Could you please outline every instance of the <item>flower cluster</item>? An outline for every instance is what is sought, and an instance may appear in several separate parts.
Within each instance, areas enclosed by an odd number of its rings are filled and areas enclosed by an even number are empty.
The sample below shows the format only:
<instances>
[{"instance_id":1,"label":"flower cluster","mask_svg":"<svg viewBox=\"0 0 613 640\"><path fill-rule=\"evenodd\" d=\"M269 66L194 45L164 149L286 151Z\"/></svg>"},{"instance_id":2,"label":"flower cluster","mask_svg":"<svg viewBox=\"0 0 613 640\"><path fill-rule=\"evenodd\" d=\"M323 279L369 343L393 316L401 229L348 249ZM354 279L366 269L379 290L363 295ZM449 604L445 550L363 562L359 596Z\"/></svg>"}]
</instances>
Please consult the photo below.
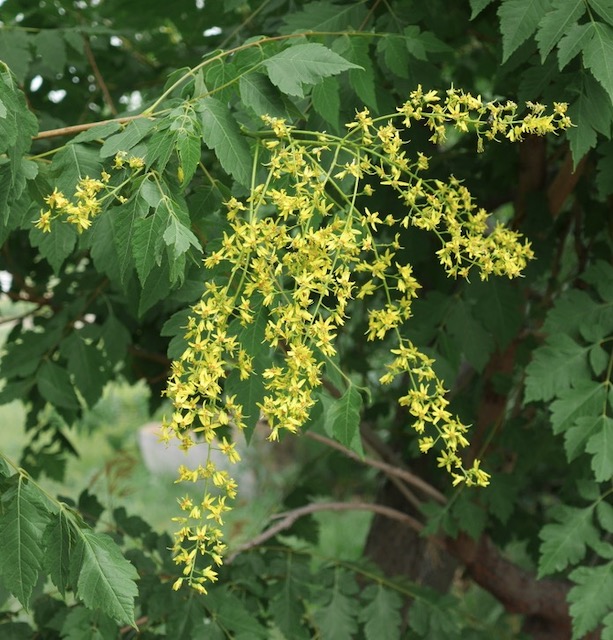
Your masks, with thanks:
<instances>
[{"instance_id":1,"label":"flower cluster","mask_svg":"<svg viewBox=\"0 0 613 640\"><path fill-rule=\"evenodd\" d=\"M68 198L64 193L55 188L53 192L44 198L48 208L41 209L39 218L34 222L35 227L47 233L51 231L51 221L61 219L75 226L79 234L91 227L93 218L101 212L103 207L103 200L107 197L113 196L121 202L125 201L125 197L118 195L121 188L128 183L128 179L118 186L110 186L111 175L103 170L100 179L94 179L87 176L78 181L72 198ZM144 159L135 156L127 158L127 152L120 152L115 156L113 168L118 169L127 168L131 170L131 177L145 166ZM107 192L101 197L102 191Z\"/></svg>"},{"instance_id":2,"label":"flower cluster","mask_svg":"<svg viewBox=\"0 0 613 640\"><path fill-rule=\"evenodd\" d=\"M563 105L556 105L553 116L544 116L541 107L532 105L526 119L517 119L514 108L481 103L480 99L451 90L442 104L437 93L417 90L396 114L374 119L366 109L357 114L344 137L294 129L281 119L265 117L269 131L262 136L258 153L266 153L266 176L243 201L232 196L225 204L231 229L204 260L211 274L200 302L194 306L186 331L188 346L173 368L166 393L175 406L173 415L164 425L164 438L178 437L185 449L203 441L209 448L207 463L194 471L181 469L180 480L204 481L203 498L197 504L186 498L181 503L180 531L176 534L174 551L189 585L203 592L203 584L214 578L223 548L220 517L237 490L233 480L210 464L210 447L219 447L232 463L237 457L234 447L218 437L228 425L245 429L246 410L224 383L232 370L242 381L259 374L264 391L257 405L274 441L282 431L297 432L307 421L326 373L336 368L336 338L355 306L368 299L366 340L392 340L391 358L379 382L387 385L398 377L407 388L398 403L408 410L421 452L437 449L439 466L451 474L454 484L486 486L490 480L477 461L465 469L460 453L467 444L468 427L450 412L445 387L433 370L433 362L403 335L403 325L411 318L412 304L420 288L411 267L400 259L402 229L411 226L433 232L440 240L439 261L451 277L466 277L474 267L484 279L491 275L518 276L533 253L518 234L502 226L490 226L487 212L476 207L468 190L454 177L445 182L425 178L429 159L421 154L409 158L398 121L405 125L426 118L439 142L448 123L466 131L471 125L479 136L494 138L499 132L515 139L528 132L544 133L568 127ZM402 202L396 213L382 213L367 205L378 188L392 189ZM222 497L211 498L211 483L221 491Z\"/></svg>"}]
</instances>

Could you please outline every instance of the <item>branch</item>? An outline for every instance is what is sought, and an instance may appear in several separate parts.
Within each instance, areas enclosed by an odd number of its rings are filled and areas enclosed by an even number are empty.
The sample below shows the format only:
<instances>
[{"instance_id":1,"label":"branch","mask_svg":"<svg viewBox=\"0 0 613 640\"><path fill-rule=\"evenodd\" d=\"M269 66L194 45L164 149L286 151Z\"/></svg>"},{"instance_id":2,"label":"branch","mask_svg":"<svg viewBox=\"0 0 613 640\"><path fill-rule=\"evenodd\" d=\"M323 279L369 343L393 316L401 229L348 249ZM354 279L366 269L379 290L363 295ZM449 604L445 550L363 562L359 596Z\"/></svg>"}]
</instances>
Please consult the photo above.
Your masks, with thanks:
<instances>
[{"instance_id":1,"label":"branch","mask_svg":"<svg viewBox=\"0 0 613 640\"><path fill-rule=\"evenodd\" d=\"M67 136L79 133L100 126L110 123L115 122L122 124L130 121L144 117L148 117L141 114L132 116L128 116L89 123L64 127L40 132L31 139L37 140L55 137Z\"/></svg>"},{"instance_id":2,"label":"branch","mask_svg":"<svg viewBox=\"0 0 613 640\"><path fill-rule=\"evenodd\" d=\"M103 78L100 72L90 45L89 39L84 33L83 35L84 51L94 74L96 81L102 92L104 101L107 106L113 115L117 117L117 110Z\"/></svg>"},{"instance_id":3,"label":"branch","mask_svg":"<svg viewBox=\"0 0 613 640\"><path fill-rule=\"evenodd\" d=\"M366 457L362 458L357 454L336 441L310 431L306 431L306 436L341 452L351 459L366 465L383 471L386 475L400 479L420 490L425 494L442 504L447 502L445 496L432 486L416 475L406 470L372 458Z\"/></svg>"},{"instance_id":4,"label":"branch","mask_svg":"<svg viewBox=\"0 0 613 640\"><path fill-rule=\"evenodd\" d=\"M262 544L293 525L300 518L320 511L353 511L357 510L370 511L401 522L419 533L424 527L420 522L408 515L395 509L381 505L371 503L359 502L346 503L342 502L335 502L331 503L314 503L289 511L275 515L273 518L282 518L278 523L270 527L262 533L251 540L239 546L225 562L231 563L239 554Z\"/></svg>"}]
</instances>

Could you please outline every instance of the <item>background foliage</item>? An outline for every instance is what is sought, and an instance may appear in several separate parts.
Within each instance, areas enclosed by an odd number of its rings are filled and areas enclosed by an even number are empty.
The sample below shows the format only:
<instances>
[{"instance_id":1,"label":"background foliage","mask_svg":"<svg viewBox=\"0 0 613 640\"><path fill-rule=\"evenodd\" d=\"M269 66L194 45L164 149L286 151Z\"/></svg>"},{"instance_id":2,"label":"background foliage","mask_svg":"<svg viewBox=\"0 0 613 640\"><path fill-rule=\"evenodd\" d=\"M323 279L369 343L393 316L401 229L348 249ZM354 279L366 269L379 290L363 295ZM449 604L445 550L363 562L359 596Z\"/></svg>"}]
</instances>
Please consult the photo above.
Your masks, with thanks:
<instances>
[{"instance_id":1,"label":"background foliage","mask_svg":"<svg viewBox=\"0 0 613 640\"><path fill-rule=\"evenodd\" d=\"M613 639L613 401L612 397L613 271L611 264L613 169L613 6L608 0L332 1L202 2L148 2L144 12L125 2L3 2L0 52L0 268L3 272L3 324L11 327L0 361L0 401L24 403L26 441L18 459L0 461L0 574L4 588L0 636L62 638L135 636L150 637L397 638L584 637L592 631ZM418 85L444 90L452 84L484 97L567 103L575 127L560 137L489 146L477 156L474 138L449 130L446 142L432 146L425 126L410 129L411 152L430 155L433 176L461 178L481 204L531 239L536 256L521 280L449 281L434 258L435 245L418 230L405 231L407 255L423 288L406 335L436 361L456 412L472 427L469 458L481 457L493 480L486 490L453 489L433 460L420 458L404 412L395 410L398 389L378 386L383 352L363 340L367 317L357 304L340 339L342 369L358 385L372 388L359 417L366 455L380 463L378 474L324 440L326 420L315 409L309 442L290 456L307 462L278 496L276 511L312 506L292 527L243 550L222 571L218 584L205 597L170 589L178 571L170 559L168 534L84 487L74 500L59 497L48 480L62 480L78 434L101 425L91 418L109 381L147 382L153 412L158 408L171 360L181 355L187 310L204 292L202 257L217 246L227 225L221 204L232 195L244 196L250 181L253 138L262 114L283 117L303 129L338 133L364 104L375 115L394 111ZM140 158L161 180L148 180L79 235L72 225L56 224L48 235L33 225L54 187L70 195L81 178L111 171L113 187L137 174L110 168L119 151ZM338 507L358 502L387 507L408 518L398 539L378 520L360 519ZM416 541L414 529L422 530L434 566L457 562L453 579L426 578L417 560L402 565ZM390 501L390 477L402 486L401 503ZM381 194L378 209L395 212L397 200ZM396 567L390 574L379 561L382 546ZM360 539L350 551L343 542L353 530ZM338 511L315 510L330 501Z\"/></svg>"}]
</instances>

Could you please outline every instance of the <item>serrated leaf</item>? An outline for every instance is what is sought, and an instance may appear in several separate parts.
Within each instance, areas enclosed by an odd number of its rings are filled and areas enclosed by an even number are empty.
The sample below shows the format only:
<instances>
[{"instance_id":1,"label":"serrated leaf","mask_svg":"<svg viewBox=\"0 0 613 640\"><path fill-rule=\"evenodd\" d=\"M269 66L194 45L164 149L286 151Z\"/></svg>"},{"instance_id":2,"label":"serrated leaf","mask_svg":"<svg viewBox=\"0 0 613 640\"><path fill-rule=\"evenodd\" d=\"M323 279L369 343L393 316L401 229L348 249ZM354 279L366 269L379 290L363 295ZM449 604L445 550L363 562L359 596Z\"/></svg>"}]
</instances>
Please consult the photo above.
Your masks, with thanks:
<instances>
[{"instance_id":1,"label":"serrated leaf","mask_svg":"<svg viewBox=\"0 0 613 640\"><path fill-rule=\"evenodd\" d=\"M239 81L239 89L242 103L246 106L254 111L257 116L268 115L274 117L285 117L285 109L278 89L272 84L267 76L261 73L250 73L242 76Z\"/></svg>"},{"instance_id":2,"label":"serrated leaf","mask_svg":"<svg viewBox=\"0 0 613 640\"><path fill-rule=\"evenodd\" d=\"M200 244L197 238L191 230L180 222L177 217L171 214L167 219L167 225L163 235L163 239L167 246L172 248L173 255L176 257L186 252L191 246L200 251L201 249Z\"/></svg>"},{"instance_id":3,"label":"serrated leaf","mask_svg":"<svg viewBox=\"0 0 613 640\"><path fill-rule=\"evenodd\" d=\"M132 120L125 127L122 132L113 135L106 139L100 151L100 157L103 158L114 156L121 151L129 151L148 135L154 125L153 121L143 117Z\"/></svg>"},{"instance_id":4,"label":"serrated leaf","mask_svg":"<svg viewBox=\"0 0 613 640\"><path fill-rule=\"evenodd\" d=\"M360 434L360 423L362 403L362 396L354 385L350 385L343 395L332 403L327 413L325 421L325 429L329 433L342 444L350 449L363 456L363 452Z\"/></svg>"},{"instance_id":5,"label":"serrated leaf","mask_svg":"<svg viewBox=\"0 0 613 640\"><path fill-rule=\"evenodd\" d=\"M203 137L205 143L209 148L214 150L223 169L241 184L247 186L250 182L252 160L248 145L241 134L237 123L227 106L215 98L207 97L199 102L198 108L201 114L202 121Z\"/></svg>"},{"instance_id":6,"label":"serrated leaf","mask_svg":"<svg viewBox=\"0 0 613 640\"><path fill-rule=\"evenodd\" d=\"M573 623L573 640L578 640L584 637L586 633L596 628L602 621L605 615L611 611L612 607L611 594L613 594L613 562L593 567L579 567L572 572L569 577L575 584L568 594L568 600L570 604L570 612Z\"/></svg>"},{"instance_id":7,"label":"serrated leaf","mask_svg":"<svg viewBox=\"0 0 613 640\"><path fill-rule=\"evenodd\" d=\"M394 35L389 35L384 38L380 39L377 46L377 50L382 53L385 64L393 73L402 78L408 78L409 74L409 57L406 45L405 40L402 36Z\"/></svg>"},{"instance_id":8,"label":"serrated leaf","mask_svg":"<svg viewBox=\"0 0 613 640\"><path fill-rule=\"evenodd\" d=\"M61 221L56 221L52 226L52 231L46 233L39 229L33 227L30 231L30 241L33 247L39 248L41 254L49 263L52 266L54 273L58 274L65 260L72 252L77 240L77 233L74 226Z\"/></svg>"},{"instance_id":9,"label":"serrated leaf","mask_svg":"<svg viewBox=\"0 0 613 640\"><path fill-rule=\"evenodd\" d=\"M0 575L5 586L20 602L26 609L29 605L30 596L37 581L45 551L42 543L43 533L48 521L49 515L42 505L37 489L20 473L10 479L10 486L3 491L3 506L0 515Z\"/></svg>"},{"instance_id":10,"label":"serrated leaf","mask_svg":"<svg viewBox=\"0 0 613 640\"><path fill-rule=\"evenodd\" d=\"M40 367L37 373L37 385L42 397L54 406L70 409L78 409L80 405L68 373L65 369L49 361L45 361Z\"/></svg>"},{"instance_id":11,"label":"serrated leaf","mask_svg":"<svg viewBox=\"0 0 613 640\"><path fill-rule=\"evenodd\" d=\"M167 221L160 208L152 214L146 217L137 217L134 224L134 232L132 238L132 244L134 261L139 279L143 286L155 265L159 266L163 244L163 235Z\"/></svg>"},{"instance_id":12,"label":"serrated leaf","mask_svg":"<svg viewBox=\"0 0 613 640\"><path fill-rule=\"evenodd\" d=\"M368 37L356 37L348 35L344 35L335 40L332 48L338 53L351 62L362 68L349 70L349 81L350 85L360 99L367 105L373 109L377 110L377 94L375 82L375 77L372 60L369 52L370 44Z\"/></svg>"},{"instance_id":13,"label":"serrated leaf","mask_svg":"<svg viewBox=\"0 0 613 640\"><path fill-rule=\"evenodd\" d=\"M584 64L607 92L611 101L613 101L613 27L602 23L595 22L593 27L594 35L586 44L583 49L583 58Z\"/></svg>"},{"instance_id":14,"label":"serrated leaf","mask_svg":"<svg viewBox=\"0 0 613 640\"><path fill-rule=\"evenodd\" d=\"M180 166L183 172L183 178L181 181L182 187L190 182L200 161L201 155L201 145L200 138L194 135L184 134L179 134L176 142L176 146L180 161Z\"/></svg>"},{"instance_id":15,"label":"serrated leaf","mask_svg":"<svg viewBox=\"0 0 613 640\"><path fill-rule=\"evenodd\" d=\"M267 70L270 81L283 92L291 96L304 97L304 90L303 85L314 85L320 82L323 78L336 75L344 71L358 67L351 63L323 45L316 43L310 43L291 46L264 61L264 65Z\"/></svg>"},{"instance_id":16,"label":"serrated leaf","mask_svg":"<svg viewBox=\"0 0 613 640\"><path fill-rule=\"evenodd\" d=\"M545 0L504 0L498 10L503 43L503 54L502 61L505 62L517 48L533 35L549 7L549 2Z\"/></svg>"},{"instance_id":17,"label":"serrated leaf","mask_svg":"<svg viewBox=\"0 0 613 640\"><path fill-rule=\"evenodd\" d=\"M68 370L72 376L76 386L89 407L93 407L102 395L103 388L108 380L104 373L105 363L102 354L97 348L95 344L88 344L77 333L73 333L61 343L60 348L62 355L67 358Z\"/></svg>"},{"instance_id":18,"label":"serrated leaf","mask_svg":"<svg viewBox=\"0 0 613 640\"><path fill-rule=\"evenodd\" d=\"M483 326L473 313L471 308L464 300L460 299L453 306L447 320L446 324L449 334L453 336L467 360L478 371L482 371L489 359L490 355L494 349L494 343L490 334L484 330Z\"/></svg>"},{"instance_id":19,"label":"serrated leaf","mask_svg":"<svg viewBox=\"0 0 613 640\"><path fill-rule=\"evenodd\" d=\"M525 402L540 400L548 401L564 393L581 381L590 379L590 373L587 361L587 348L577 343L564 333L549 337L545 345L536 350L526 370Z\"/></svg>"},{"instance_id":20,"label":"serrated leaf","mask_svg":"<svg viewBox=\"0 0 613 640\"><path fill-rule=\"evenodd\" d=\"M571 428L577 418L588 415L597 415L602 412L602 408L606 400L606 390L601 383L590 380L585 380L578 384L552 403L550 407L551 417L554 433L558 434Z\"/></svg>"},{"instance_id":21,"label":"serrated leaf","mask_svg":"<svg viewBox=\"0 0 613 640\"><path fill-rule=\"evenodd\" d=\"M581 25L573 25L560 40L558 44L558 58L560 71L564 69L569 62L581 51L594 36L594 22L589 22Z\"/></svg>"},{"instance_id":22,"label":"serrated leaf","mask_svg":"<svg viewBox=\"0 0 613 640\"><path fill-rule=\"evenodd\" d=\"M304 614L304 601L309 597L309 591L307 587L310 577L307 567L296 558L290 562L288 554L288 561L279 560L271 568L279 577L279 582L274 588L274 594L269 601L268 609L272 616L275 623L284 634L286 638L292 638L297 629L296 621L301 619Z\"/></svg>"},{"instance_id":23,"label":"serrated leaf","mask_svg":"<svg viewBox=\"0 0 613 640\"><path fill-rule=\"evenodd\" d=\"M605 482L610 480L613 475L613 419L605 415L600 415L596 426L597 432L591 436L587 443L586 448L587 452L593 454L592 466L597 482ZM577 421L579 423L581 419Z\"/></svg>"},{"instance_id":24,"label":"serrated leaf","mask_svg":"<svg viewBox=\"0 0 613 640\"><path fill-rule=\"evenodd\" d=\"M91 232L88 239L94 264L97 270L108 275L112 282L121 288L125 288L128 278L134 267L134 263L132 254L131 239L133 232L133 226L138 215L133 203L128 206L124 205L113 208L96 217L91 228Z\"/></svg>"},{"instance_id":25,"label":"serrated leaf","mask_svg":"<svg viewBox=\"0 0 613 640\"><path fill-rule=\"evenodd\" d=\"M402 604L402 600L398 594L378 584L370 586L364 590L363 597L370 600L363 608L359 619L365 623L364 630L366 640L379 640L383 638L390 640L400 638L400 630L402 622L400 611Z\"/></svg>"},{"instance_id":26,"label":"serrated leaf","mask_svg":"<svg viewBox=\"0 0 613 640\"><path fill-rule=\"evenodd\" d=\"M108 535L88 530L78 530L75 552L71 560L71 582L76 585L77 595L88 608L101 611L121 623L135 626L134 615L134 599L138 592L135 582L138 578L138 574L132 564L123 557L119 548Z\"/></svg>"},{"instance_id":27,"label":"serrated leaf","mask_svg":"<svg viewBox=\"0 0 613 640\"><path fill-rule=\"evenodd\" d=\"M57 514L53 515L43 534L43 545L46 551L44 555L44 566L50 577L62 596L70 586L69 578L70 570L70 560L74 547L74 536L68 519L64 509L60 509Z\"/></svg>"},{"instance_id":28,"label":"serrated leaf","mask_svg":"<svg viewBox=\"0 0 613 640\"><path fill-rule=\"evenodd\" d=\"M553 307L548 313L543 328L546 333L551 335L562 332L578 336L583 324L598 325L606 324L608 318L612 317L613 308L611 304L599 302L586 292L573 289L562 294Z\"/></svg>"},{"instance_id":29,"label":"serrated leaf","mask_svg":"<svg viewBox=\"0 0 613 640\"><path fill-rule=\"evenodd\" d=\"M70 143L54 155L50 170L50 176L53 181L54 186L68 198L72 199L78 181L86 177L97 178L100 174L102 166L99 157L98 151L81 144Z\"/></svg>"},{"instance_id":30,"label":"serrated leaf","mask_svg":"<svg viewBox=\"0 0 613 640\"><path fill-rule=\"evenodd\" d=\"M597 12L608 24L613 25L613 3L609 0L588 0L589 6Z\"/></svg>"},{"instance_id":31,"label":"serrated leaf","mask_svg":"<svg viewBox=\"0 0 613 640\"><path fill-rule=\"evenodd\" d=\"M324 78L321 82L314 87L311 96L313 107L318 114L337 131L339 128L340 102L340 95L338 81L334 78Z\"/></svg>"},{"instance_id":32,"label":"serrated leaf","mask_svg":"<svg viewBox=\"0 0 613 640\"><path fill-rule=\"evenodd\" d=\"M470 20L472 20L480 14L487 6L493 2L493 0L470 0L471 13Z\"/></svg>"},{"instance_id":33,"label":"serrated leaf","mask_svg":"<svg viewBox=\"0 0 613 640\"><path fill-rule=\"evenodd\" d=\"M542 541L540 549L540 555L538 577L542 577L564 569L570 564L576 564L582 560L586 552L586 545L599 543L599 534L592 522L593 512L593 506L582 509L562 505L556 508L554 515L558 523L545 525L539 535Z\"/></svg>"},{"instance_id":34,"label":"serrated leaf","mask_svg":"<svg viewBox=\"0 0 613 640\"><path fill-rule=\"evenodd\" d=\"M613 506L607 502L603 501L599 501L596 508L597 513L599 521L602 527L609 533L613 533Z\"/></svg>"},{"instance_id":35,"label":"serrated leaf","mask_svg":"<svg viewBox=\"0 0 613 640\"><path fill-rule=\"evenodd\" d=\"M318 0L307 3L301 10L289 12L283 19L285 26L280 29L280 33L285 34L308 31L323 32L334 32L354 30L359 30L366 15L366 8L363 2L357 2L345 4L339 4L325 0Z\"/></svg>"},{"instance_id":36,"label":"serrated leaf","mask_svg":"<svg viewBox=\"0 0 613 640\"><path fill-rule=\"evenodd\" d=\"M115 133L121 128L121 124L117 122L107 122L93 127L87 130L82 132L72 139L72 143L84 143L107 138L109 136Z\"/></svg>"},{"instance_id":37,"label":"serrated leaf","mask_svg":"<svg viewBox=\"0 0 613 640\"><path fill-rule=\"evenodd\" d=\"M522 324L523 313L522 308L522 296L519 289L509 282L501 279L496 279L486 282L477 282L471 285L471 291L475 291L478 297L474 311L475 316L490 333L500 349L505 349L517 334Z\"/></svg>"},{"instance_id":38,"label":"serrated leaf","mask_svg":"<svg viewBox=\"0 0 613 640\"><path fill-rule=\"evenodd\" d=\"M343 592L342 585L343 580L339 579L337 570L334 583L331 589L331 597L328 603L324 606L315 611L314 618L316 622L319 633L322 640L337 640L340 638L351 638L356 633L358 625L356 619L359 611L357 605L356 599L350 595L347 595Z\"/></svg>"},{"instance_id":39,"label":"serrated leaf","mask_svg":"<svg viewBox=\"0 0 613 640\"><path fill-rule=\"evenodd\" d=\"M542 63L554 47L568 30L572 24L576 22L584 13L586 9L584 0L554 0L550 10L539 23L536 38Z\"/></svg>"}]
</instances>

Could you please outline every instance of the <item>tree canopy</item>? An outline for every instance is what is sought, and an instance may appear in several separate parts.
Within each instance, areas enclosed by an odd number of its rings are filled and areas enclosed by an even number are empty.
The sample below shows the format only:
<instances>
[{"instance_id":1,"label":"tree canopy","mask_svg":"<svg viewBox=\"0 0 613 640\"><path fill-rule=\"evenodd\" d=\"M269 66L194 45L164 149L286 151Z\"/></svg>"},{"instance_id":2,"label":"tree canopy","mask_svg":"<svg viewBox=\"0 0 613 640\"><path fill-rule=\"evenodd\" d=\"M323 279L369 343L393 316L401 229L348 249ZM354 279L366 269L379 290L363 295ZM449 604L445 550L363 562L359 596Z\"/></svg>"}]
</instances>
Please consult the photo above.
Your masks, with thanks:
<instances>
[{"instance_id":1,"label":"tree canopy","mask_svg":"<svg viewBox=\"0 0 613 640\"><path fill-rule=\"evenodd\" d=\"M472 0L465 2L390 0L151 1L142 6L115 0L9 0L0 5L0 302L7 341L0 347L0 405L18 401L24 406L26 445L17 459L0 450L0 636L10 638L366 638L613 638L613 216L613 4L608 0ZM148 386L151 414L162 415L159 438L201 455L198 464L177 466L183 493L165 531L83 484L75 501L54 490L50 481L66 482L66 460L79 454L72 435L85 432L107 388L119 380ZM241 502L241 457L263 429L267 435L266 457L289 456L297 470L276 494L268 516L254 534L243 538L231 509ZM259 508L257 495L242 501L246 522Z\"/></svg>"}]
</instances>

